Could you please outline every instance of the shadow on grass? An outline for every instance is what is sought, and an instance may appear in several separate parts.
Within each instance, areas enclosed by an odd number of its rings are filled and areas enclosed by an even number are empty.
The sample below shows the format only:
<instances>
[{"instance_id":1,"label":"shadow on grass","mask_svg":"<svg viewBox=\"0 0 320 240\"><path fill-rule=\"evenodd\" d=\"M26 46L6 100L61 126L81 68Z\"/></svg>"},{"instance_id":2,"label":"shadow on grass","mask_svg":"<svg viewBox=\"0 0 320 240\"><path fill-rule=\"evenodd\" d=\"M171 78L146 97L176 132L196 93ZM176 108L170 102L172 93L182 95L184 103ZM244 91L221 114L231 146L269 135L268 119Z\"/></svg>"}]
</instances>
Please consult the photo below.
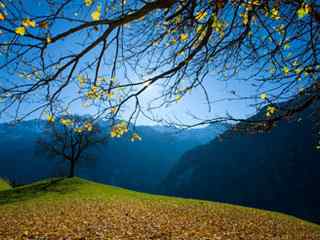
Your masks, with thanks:
<instances>
[{"instance_id":1,"label":"shadow on grass","mask_svg":"<svg viewBox=\"0 0 320 240\"><path fill-rule=\"evenodd\" d=\"M5 190L0 192L0 205L12 203L22 201L33 199L51 193L61 194L62 195L76 191L81 183L65 182L61 183L61 181L65 180L63 177L58 179L54 179L48 180L44 182L41 182L26 186L15 188L9 190Z\"/></svg>"}]
</instances>

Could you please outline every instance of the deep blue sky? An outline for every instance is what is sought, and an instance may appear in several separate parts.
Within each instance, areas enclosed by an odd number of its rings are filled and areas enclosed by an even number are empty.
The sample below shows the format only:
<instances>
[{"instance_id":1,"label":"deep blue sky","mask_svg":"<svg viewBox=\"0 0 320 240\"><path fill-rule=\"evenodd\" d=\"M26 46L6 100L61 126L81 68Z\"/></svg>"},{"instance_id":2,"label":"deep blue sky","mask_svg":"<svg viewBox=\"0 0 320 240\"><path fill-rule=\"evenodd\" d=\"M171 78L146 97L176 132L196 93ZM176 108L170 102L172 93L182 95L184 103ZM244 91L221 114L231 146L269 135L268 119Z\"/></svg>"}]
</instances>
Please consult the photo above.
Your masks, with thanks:
<instances>
[{"instance_id":1,"label":"deep blue sky","mask_svg":"<svg viewBox=\"0 0 320 240\"><path fill-rule=\"evenodd\" d=\"M198 89L194 89L191 93L184 96L181 101L166 108L162 108L154 112L159 117L173 120L178 119L192 124L192 117L189 116L189 112L200 118L212 118L218 116L223 116L227 113L237 118L245 118L255 113L255 108L249 106L260 100L242 100L234 101L228 100L219 102L212 104L210 113L208 107L205 96L200 88ZM225 81L216 77L214 70L205 78L204 85L206 88L209 95L210 101L214 102L223 99L231 99L239 97L246 97L255 95L259 95L254 87L251 87L249 82L244 82L236 79L229 81ZM26 0L24 2L30 12L36 15L43 12L47 12L47 7L44 1L38 1ZM159 93L159 87L155 86L151 86L143 95L141 101L142 105L147 105L150 100ZM66 50L72 50L77 51L77 47L73 45L70 49L70 42L66 41L58 44L54 43L49 47L56 49L60 53ZM78 104L73 104L72 109L73 113L82 114L86 114L90 113L95 109L85 108ZM63 22L58 25L56 25L51 29L53 37L67 27ZM71 98L76 96L76 88L71 86L64 93L65 98ZM154 124L142 116L141 116L137 124ZM77 9L71 6L68 11L70 11L70 15L75 16L78 14ZM25 110L32 109L35 105L32 103L24 106ZM11 117L7 115L2 117L2 121L5 121ZM77 39L72 39L68 41L82 41L78 35ZM241 75L245 76L251 72L242 72ZM75 4L78 2L84 2L81 0L71 2ZM38 113L30 117L38 117ZM93 10L88 10L88 18L90 13ZM7 73L1 72L3 77ZM90 59L90 54L85 57ZM93 5L91 9L96 8Z\"/></svg>"}]
</instances>

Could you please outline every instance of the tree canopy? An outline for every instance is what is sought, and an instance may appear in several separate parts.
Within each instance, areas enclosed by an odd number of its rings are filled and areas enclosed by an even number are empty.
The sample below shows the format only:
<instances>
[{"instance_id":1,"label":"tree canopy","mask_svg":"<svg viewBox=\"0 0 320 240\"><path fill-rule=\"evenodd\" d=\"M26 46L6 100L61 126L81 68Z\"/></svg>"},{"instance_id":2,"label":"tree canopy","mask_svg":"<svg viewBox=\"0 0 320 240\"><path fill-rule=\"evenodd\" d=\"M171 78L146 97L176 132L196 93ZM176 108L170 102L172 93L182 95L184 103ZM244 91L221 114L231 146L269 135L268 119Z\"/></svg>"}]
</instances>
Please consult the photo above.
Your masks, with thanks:
<instances>
[{"instance_id":1,"label":"tree canopy","mask_svg":"<svg viewBox=\"0 0 320 240\"><path fill-rule=\"evenodd\" d=\"M25 1L0 1L0 37L1 55L0 70L3 78L0 83L1 113L5 114L10 109L15 109L15 119L21 119L35 112L46 113L50 122L58 114L68 111L76 101L88 108L94 107L94 119L116 119L125 117L127 122L133 124L141 115L156 121L166 121L154 117L151 112L162 107L178 102L196 88L201 89L206 97L209 108L215 104L209 97L205 82L210 80L211 76L230 82L237 81L254 87L255 91L247 96L240 96L234 88L232 99L220 99L226 101L251 99L258 110L267 105L265 115L259 122L275 122L298 113L319 101L319 43L320 6L318 1L280 0L269 1L265 0L153 0L82 0L32 1L32 6ZM149 101L147 109L141 106L142 94L155 85L161 89L161 94ZM224 120L245 121L228 115L198 120L195 125ZM278 102L296 98L293 105L279 109ZM21 110L25 104L32 102L32 107L27 111Z\"/></svg>"}]
</instances>

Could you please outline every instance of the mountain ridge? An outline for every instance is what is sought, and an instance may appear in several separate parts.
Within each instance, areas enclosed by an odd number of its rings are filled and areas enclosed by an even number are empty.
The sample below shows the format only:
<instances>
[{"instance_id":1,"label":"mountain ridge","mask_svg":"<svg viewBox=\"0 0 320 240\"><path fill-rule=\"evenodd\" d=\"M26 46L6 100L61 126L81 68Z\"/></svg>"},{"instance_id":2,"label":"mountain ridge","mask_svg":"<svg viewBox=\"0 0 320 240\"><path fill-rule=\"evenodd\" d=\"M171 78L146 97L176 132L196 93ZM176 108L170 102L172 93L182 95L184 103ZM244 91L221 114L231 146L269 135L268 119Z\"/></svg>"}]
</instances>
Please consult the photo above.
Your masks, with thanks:
<instances>
[{"instance_id":1,"label":"mountain ridge","mask_svg":"<svg viewBox=\"0 0 320 240\"><path fill-rule=\"evenodd\" d=\"M193 130L190 134L186 131L180 134L167 134L167 132L162 133L153 127L145 126L136 126L136 130L143 138L141 142L131 142L128 135L118 139L112 139L105 144L92 149L90 153L97 158L93 161L83 161L78 163L77 170L78 175L100 182L107 183L142 191L153 191L155 187L167 173L173 164L182 154L185 151L214 138L217 134L224 130L224 124L211 129L201 129ZM0 175L9 179L17 184L23 184L32 182L36 180L50 176L63 176L66 171L66 163L60 159L47 156L38 149L36 142L41 135L46 124L45 120L31 120L13 125L6 123L0 125L0 132L2 136L0 140L0 163L2 166L0 170ZM107 124L101 123L103 134L108 134ZM194 138L194 131L197 131L198 138ZM163 129L171 131L168 127Z\"/></svg>"},{"instance_id":2,"label":"mountain ridge","mask_svg":"<svg viewBox=\"0 0 320 240\"><path fill-rule=\"evenodd\" d=\"M310 116L314 109L309 109L293 119L280 121L278 125L266 132L256 132L249 134L228 130L210 142L187 151L176 164L162 183L163 193L176 196L196 198L242 205L284 212L319 223L320 219L320 212L319 208L320 194L316 191L320 183L320 175L318 171L320 167L319 157L320 153L316 150L317 136L316 118L312 120Z\"/></svg>"}]
</instances>

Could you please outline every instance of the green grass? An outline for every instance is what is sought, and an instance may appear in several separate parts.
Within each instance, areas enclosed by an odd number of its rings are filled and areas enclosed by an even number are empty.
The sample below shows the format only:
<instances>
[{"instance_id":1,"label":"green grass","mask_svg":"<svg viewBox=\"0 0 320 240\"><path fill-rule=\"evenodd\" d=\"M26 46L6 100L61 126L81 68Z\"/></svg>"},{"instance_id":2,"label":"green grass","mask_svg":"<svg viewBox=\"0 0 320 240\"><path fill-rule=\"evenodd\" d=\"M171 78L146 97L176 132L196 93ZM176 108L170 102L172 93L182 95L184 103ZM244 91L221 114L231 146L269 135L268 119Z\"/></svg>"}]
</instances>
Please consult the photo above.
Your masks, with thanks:
<instances>
[{"instance_id":1,"label":"green grass","mask_svg":"<svg viewBox=\"0 0 320 240\"><path fill-rule=\"evenodd\" d=\"M11 187L9 183L5 180L1 178L0 179L0 191L11 189Z\"/></svg>"},{"instance_id":2,"label":"green grass","mask_svg":"<svg viewBox=\"0 0 320 240\"><path fill-rule=\"evenodd\" d=\"M70 179L53 179L42 181L29 185L1 191L0 196L0 239L38 239L57 239L61 238L82 239L222 239L304 239L320 240L320 227L287 215L273 212L225 204L211 202L169 197L140 193L76 178Z\"/></svg>"},{"instance_id":3,"label":"green grass","mask_svg":"<svg viewBox=\"0 0 320 240\"><path fill-rule=\"evenodd\" d=\"M112 200L115 198L156 198L160 199L164 197L148 194L140 193L120 188L93 182L75 177L76 178L57 178L40 181L32 184L18 187L13 189L7 188L3 188L3 190L8 190L0 193L0 206L4 204L36 202L49 201L59 201L71 198L75 198L79 200L83 199L86 200Z\"/></svg>"}]
</instances>

